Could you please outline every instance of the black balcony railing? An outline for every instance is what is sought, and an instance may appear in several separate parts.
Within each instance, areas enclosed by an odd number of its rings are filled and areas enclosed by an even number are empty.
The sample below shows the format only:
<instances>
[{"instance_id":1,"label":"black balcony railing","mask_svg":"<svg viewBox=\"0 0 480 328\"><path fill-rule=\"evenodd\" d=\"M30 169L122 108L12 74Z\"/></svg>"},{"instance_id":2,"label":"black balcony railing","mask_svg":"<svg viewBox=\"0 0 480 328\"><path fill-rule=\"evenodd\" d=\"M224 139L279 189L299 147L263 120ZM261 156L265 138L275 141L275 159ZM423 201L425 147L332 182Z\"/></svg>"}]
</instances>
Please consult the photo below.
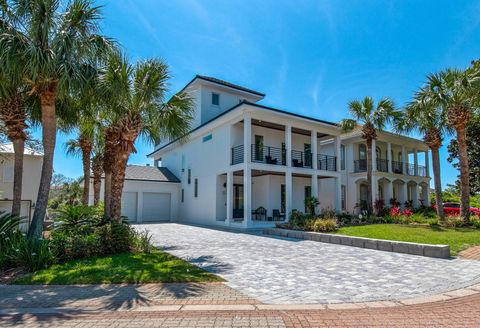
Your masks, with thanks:
<instances>
[{"instance_id":1,"label":"black balcony railing","mask_svg":"<svg viewBox=\"0 0 480 328\"><path fill-rule=\"evenodd\" d=\"M234 147L231 149L231 165L239 164L244 162L244 147L243 145L239 145Z\"/></svg>"},{"instance_id":2,"label":"black balcony railing","mask_svg":"<svg viewBox=\"0 0 480 328\"><path fill-rule=\"evenodd\" d=\"M261 163L271 164L276 165L286 165L285 152L280 148L272 147L268 146L264 146L252 144L251 147L251 158L252 162Z\"/></svg>"},{"instance_id":3,"label":"black balcony railing","mask_svg":"<svg viewBox=\"0 0 480 328\"><path fill-rule=\"evenodd\" d=\"M292 150L292 166L297 167L303 167L312 168L312 154L308 152L304 152L300 151Z\"/></svg>"},{"instance_id":4,"label":"black balcony railing","mask_svg":"<svg viewBox=\"0 0 480 328\"><path fill-rule=\"evenodd\" d=\"M403 174L404 169L403 167L404 163L402 162L396 161L392 161L392 169L393 173L399 174Z\"/></svg>"},{"instance_id":5,"label":"black balcony railing","mask_svg":"<svg viewBox=\"0 0 480 328\"><path fill-rule=\"evenodd\" d=\"M384 159L377 159L377 170L381 172L388 172L388 160Z\"/></svg>"},{"instance_id":6,"label":"black balcony railing","mask_svg":"<svg viewBox=\"0 0 480 328\"><path fill-rule=\"evenodd\" d=\"M326 155L322 154L318 154L318 169L320 170L333 171L337 171L337 162L336 156Z\"/></svg>"},{"instance_id":7,"label":"black balcony railing","mask_svg":"<svg viewBox=\"0 0 480 328\"><path fill-rule=\"evenodd\" d=\"M406 174L412 176L413 176L417 175L416 168L417 167L413 164L411 164L407 163L406 166Z\"/></svg>"},{"instance_id":8,"label":"black balcony railing","mask_svg":"<svg viewBox=\"0 0 480 328\"><path fill-rule=\"evenodd\" d=\"M427 167L423 166L418 165L417 168L417 176L424 177L428 176L427 175L426 168Z\"/></svg>"},{"instance_id":9,"label":"black balcony railing","mask_svg":"<svg viewBox=\"0 0 480 328\"><path fill-rule=\"evenodd\" d=\"M355 160L354 163L354 172L366 172L367 170L367 161L366 159L363 159L359 160Z\"/></svg>"}]
</instances>

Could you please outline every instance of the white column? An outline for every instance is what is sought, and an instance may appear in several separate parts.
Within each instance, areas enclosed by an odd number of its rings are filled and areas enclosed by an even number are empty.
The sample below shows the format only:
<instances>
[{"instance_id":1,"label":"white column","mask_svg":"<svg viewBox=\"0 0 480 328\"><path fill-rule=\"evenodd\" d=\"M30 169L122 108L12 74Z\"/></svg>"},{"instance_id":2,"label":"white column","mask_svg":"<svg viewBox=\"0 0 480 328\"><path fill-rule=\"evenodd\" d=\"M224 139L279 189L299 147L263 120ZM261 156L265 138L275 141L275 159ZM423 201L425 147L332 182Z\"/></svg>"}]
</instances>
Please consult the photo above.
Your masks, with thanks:
<instances>
[{"instance_id":1,"label":"white column","mask_svg":"<svg viewBox=\"0 0 480 328\"><path fill-rule=\"evenodd\" d=\"M285 198L286 196L285 203L285 217L287 221L289 220L292 209L292 174L291 169L287 168L285 176Z\"/></svg>"},{"instance_id":2,"label":"white column","mask_svg":"<svg viewBox=\"0 0 480 328\"><path fill-rule=\"evenodd\" d=\"M429 159L429 151L427 151L429 150L425 151L425 163L426 177L430 177Z\"/></svg>"},{"instance_id":3,"label":"white column","mask_svg":"<svg viewBox=\"0 0 480 328\"><path fill-rule=\"evenodd\" d=\"M230 224L233 218L233 171L229 171L228 173L227 171L227 179L226 186L227 190L226 203L227 201L226 208L227 213L226 218L226 224Z\"/></svg>"},{"instance_id":4,"label":"white column","mask_svg":"<svg viewBox=\"0 0 480 328\"><path fill-rule=\"evenodd\" d=\"M317 170L318 166L318 158L317 153L318 155L317 146L318 143L317 138L317 132L315 131L311 131L311 143L312 163L312 168L315 170ZM313 191L313 184L312 186L312 193Z\"/></svg>"},{"instance_id":5,"label":"white column","mask_svg":"<svg viewBox=\"0 0 480 328\"><path fill-rule=\"evenodd\" d=\"M392 173L393 172L392 167L392 153L391 144L389 141L387 144L387 153L388 169L388 173Z\"/></svg>"},{"instance_id":6,"label":"white column","mask_svg":"<svg viewBox=\"0 0 480 328\"><path fill-rule=\"evenodd\" d=\"M414 175L417 176L418 176L418 154L416 149L414 149Z\"/></svg>"},{"instance_id":7,"label":"white column","mask_svg":"<svg viewBox=\"0 0 480 328\"><path fill-rule=\"evenodd\" d=\"M376 151L376 141L374 138L372 141L372 155L371 153L372 159L372 172L377 171Z\"/></svg>"},{"instance_id":8,"label":"white column","mask_svg":"<svg viewBox=\"0 0 480 328\"><path fill-rule=\"evenodd\" d=\"M408 164L407 162L408 156L407 158L406 150L405 146L402 146L402 166L403 174L406 175L407 173Z\"/></svg>"},{"instance_id":9,"label":"white column","mask_svg":"<svg viewBox=\"0 0 480 328\"><path fill-rule=\"evenodd\" d=\"M335 208L338 213L342 211L341 202L341 196L342 198L341 191L341 177L337 177L336 179L335 177Z\"/></svg>"},{"instance_id":10,"label":"white column","mask_svg":"<svg viewBox=\"0 0 480 328\"><path fill-rule=\"evenodd\" d=\"M335 138L335 147L336 165L336 171L339 172L341 171L341 141L339 136L338 136L336 137Z\"/></svg>"},{"instance_id":11,"label":"white column","mask_svg":"<svg viewBox=\"0 0 480 328\"><path fill-rule=\"evenodd\" d=\"M251 163L251 144L252 135L251 137L252 132L251 123L251 118L249 114L250 113L245 113L244 116L244 132L243 130L244 136L244 163Z\"/></svg>"},{"instance_id":12,"label":"white column","mask_svg":"<svg viewBox=\"0 0 480 328\"><path fill-rule=\"evenodd\" d=\"M407 183L403 183L402 186L402 199L398 201L402 202L401 203L401 207L404 208L404 204L408 199L408 189L407 191L408 186Z\"/></svg>"},{"instance_id":13,"label":"white column","mask_svg":"<svg viewBox=\"0 0 480 328\"><path fill-rule=\"evenodd\" d=\"M285 138L286 158L286 165L287 167L291 167L292 165L292 154L291 143L292 139L291 132L291 127L292 126L289 125L285 126Z\"/></svg>"},{"instance_id":14,"label":"white column","mask_svg":"<svg viewBox=\"0 0 480 328\"><path fill-rule=\"evenodd\" d=\"M243 178L244 186L243 185L244 193L244 216L243 225L245 228L249 226L251 221L252 201L251 203L252 195L252 184L251 169L250 164L246 164L244 170L244 180Z\"/></svg>"}]
</instances>

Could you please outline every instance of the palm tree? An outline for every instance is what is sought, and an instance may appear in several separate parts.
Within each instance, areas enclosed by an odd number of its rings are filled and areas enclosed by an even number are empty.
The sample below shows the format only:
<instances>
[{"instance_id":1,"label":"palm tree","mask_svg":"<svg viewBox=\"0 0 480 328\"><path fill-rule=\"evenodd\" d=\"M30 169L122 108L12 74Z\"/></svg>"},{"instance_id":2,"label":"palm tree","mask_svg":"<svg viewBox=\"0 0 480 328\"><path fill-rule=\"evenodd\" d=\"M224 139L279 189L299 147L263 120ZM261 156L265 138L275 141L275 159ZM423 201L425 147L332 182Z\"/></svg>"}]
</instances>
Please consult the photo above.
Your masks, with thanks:
<instances>
[{"instance_id":1,"label":"palm tree","mask_svg":"<svg viewBox=\"0 0 480 328\"><path fill-rule=\"evenodd\" d=\"M412 101L407 106L401 120L397 120L395 129L400 132L407 132L416 131L422 134L425 143L430 149L432 153L432 165L434 177L434 181L435 197L437 213L441 222L445 221L445 217L443 205L441 179L440 158L439 150L442 145L444 135L448 135L452 132L446 124L445 112L439 107L432 106L430 102L428 89L431 87L426 86L416 92Z\"/></svg>"},{"instance_id":2,"label":"palm tree","mask_svg":"<svg viewBox=\"0 0 480 328\"><path fill-rule=\"evenodd\" d=\"M158 142L160 137L175 138L185 135L189 130L193 105L191 98L185 94L177 94L165 103L166 94L168 90L167 82L170 77L165 63L157 58L139 62L133 66L128 63L127 59L118 55L113 55L110 59L104 75L100 79L100 83L103 87L106 95L115 95L115 100L111 101L108 120L109 124L106 130L104 163L105 175L105 195L110 194L110 201L105 197L105 209L111 219L120 220L121 214L121 198L123 187L126 167L130 154L136 152L135 143L139 136L149 142ZM106 191L108 187L107 178L111 174L111 182L110 191Z\"/></svg>"},{"instance_id":3,"label":"palm tree","mask_svg":"<svg viewBox=\"0 0 480 328\"><path fill-rule=\"evenodd\" d=\"M24 86L19 75L10 76L0 71L0 119L3 121L7 138L12 142L14 151L14 164L13 199L11 214L14 216L20 216L22 193L23 166L25 142L28 136L27 131L28 127L27 122L27 112L26 108Z\"/></svg>"},{"instance_id":4,"label":"palm tree","mask_svg":"<svg viewBox=\"0 0 480 328\"><path fill-rule=\"evenodd\" d=\"M478 88L480 72L474 69L464 70L448 69L439 73L431 74L427 77L428 81L424 92L427 99L431 106L441 108L445 113L447 125L455 131L458 144L461 191L461 215L467 222L470 214L470 203L469 168L466 137L466 128L470 121L478 94L475 94L475 88Z\"/></svg>"},{"instance_id":5,"label":"palm tree","mask_svg":"<svg viewBox=\"0 0 480 328\"><path fill-rule=\"evenodd\" d=\"M91 0L74 0L66 5L64 13L60 11L60 1L42 0L13 0L2 4L2 16L10 22L13 27L0 35L0 57L10 71L21 68L22 76L27 83L30 95L38 97L41 108L42 141L44 150L44 156L39 190L33 218L28 233L29 238L40 238L47 205L53 169L53 158L56 141L57 123L56 103L75 90L84 87L95 73L92 64L99 57L111 49L112 43L107 39L97 34L99 30L97 22L100 18L99 7L93 6Z\"/></svg>"},{"instance_id":6,"label":"palm tree","mask_svg":"<svg viewBox=\"0 0 480 328\"><path fill-rule=\"evenodd\" d=\"M380 100L376 106L373 99L367 96L362 100L352 100L348 105L350 114L353 116L353 119L345 119L340 122L340 126L345 133L354 130L361 123L362 138L365 139L367 148L367 188L368 192L367 199L367 208L368 214L372 212L373 205L372 200L372 158L373 156L372 143L377 137L377 131L381 131L385 129L388 124L400 117L400 112L396 110L394 102L389 98L384 98Z\"/></svg>"},{"instance_id":7,"label":"palm tree","mask_svg":"<svg viewBox=\"0 0 480 328\"><path fill-rule=\"evenodd\" d=\"M94 206L98 206L100 202L101 179L103 172L103 157L104 149L103 142L102 138L99 138L94 145L93 150L93 155L91 160L92 164L93 186L93 192L94 196L93 203Z\"/></svg>"}]
</instances>

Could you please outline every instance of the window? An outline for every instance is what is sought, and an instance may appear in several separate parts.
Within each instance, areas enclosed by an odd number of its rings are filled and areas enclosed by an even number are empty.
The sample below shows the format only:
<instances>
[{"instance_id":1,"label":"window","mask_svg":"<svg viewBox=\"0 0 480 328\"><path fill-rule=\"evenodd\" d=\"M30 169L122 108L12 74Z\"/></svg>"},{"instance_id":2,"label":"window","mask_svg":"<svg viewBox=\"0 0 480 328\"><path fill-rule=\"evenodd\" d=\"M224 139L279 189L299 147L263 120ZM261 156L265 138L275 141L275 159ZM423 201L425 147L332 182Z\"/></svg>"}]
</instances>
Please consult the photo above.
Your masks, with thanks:
<instances>
[{"instance_id":1,"label":"window","mask_svg":"<svg viewBox=\"0 0 480 328\"><path fill-rule=\"evenodd\" d=\"M286 193L285 184L281 184L281 213L285 213L286 209Z\"/></svg>"},{"instance_id":2,"label":"window","mask_svg":"<svg viewBox=\"0 0 480 328\"><path fill-rule=\"evenodd\" d=\"M341 170L345 170L346 163L345 160L345 145L342 144L340 147L340 154L341 166Z\"/></svg>"},{"instance_id":3,"label":"window","mask_svg":"<svg viewBox=\"0 0 480 328\"><path fill-rule=\"evenodd\" d=\"M311 144L304 144L304 148L305 164L306 167L312 167L312 159Z\"/></svg>"},{"instance_id":4,"label":"window","mask_svg":"<svg viewBox=\"0 0 480 328\"><path fill-rule=\"evenodd\" d=\"M212 105L220 106L219 105L220 99L220 95L216 93L212 93Z\"/></svg>"},{"instance_id":5,"label":"window","mask_svg":"<svg viewBox=\"0 0 480 328\"><path fill-rule=\"evenodd\" d=\"M194 181L194 197L198 197L198 178L195 178Z\"/></svg>"},{"instance_id":6,"label":"window","mask_svg":"<svg viewBox=\"0 0 480 328\"><path fill-rule=\"evenodd\" d=\"M376 147L376 157L377 159L381 159L381 151L379 147Z\"/></svg>"},{"instance_id":7,"label":"window","mask_svg":"<svg viewBox=\"0 0 480 328\"><path fill-rule=\"evenodd\" d=\"M359 147L359 160L366 160L367 158L367 152L366 145L362 144L360 144Z\"/></svg>"},{"instance_id":8,"label":"window","mask_svg":"<svg viewBox=\"0 0 480 328\"><path fill-rule=\"evenodd\" d=\"M346 187L347 186L343 185L341 187L341 207L344 212L346 209Z\"/></svg>"},{"instance_id":9,"label":"window","mask_svg":"<svg viewBox=\"0 0 480 328\"><path fill-rule=\"evenodd\" d=\"M201 141L206 142L212 139L212 134L210 134L205 136L201 139L203 140Z\"/></svg>"},{"instance_id":10,"label":"window","mask_svg":"<svg viewBox=\"0 0 480 328\"><path fill-rule=\"evenodd\" d=\"M255 135L255 153L254 160L257 161L262 161L264 160L263 151L263 136L259 135Z\"/></svg>"},{"instance_id":11,"label":"window","mask_svg":"<svg viewBox=\"0 0 480 328\"><path fill-rule=\"evenodd\" d=\"M3 181L6 182L13 182L13 166L11 165L5 164L3 167Z\"/></svg>"},{"instance_id":12,"label":"window","mask_svg":"<svg viewBox=\"0 0 480 328\"><path fill-rule=\"evenodd\" d=\"M184 200L184 190L182 187L181 194L181 201L183 204Z\"/></svg>"},{"instance_id":13,"label":"window","mask_svg":"<svg viewBox=\"0 0 480 328\"><path fill-rule=\"evenodd\" d=\"M188 179L188 184L191 184L191 170L189 167L188 172L188 178L187 181Z\"/></svg>"},{"instance_id":14,"label":"window","mask_svg":"<svg viewBox=\"0 0 480 328\"><path fill-rule=\"evenodd\" d=\"M305 186L304 189L304 196L306 200L307 198L312 196L312 190L311 186ZM305 205L305 213L308 213L309 209L308 210L307 205L304 201Z\"/></svg>"}]
</instances>

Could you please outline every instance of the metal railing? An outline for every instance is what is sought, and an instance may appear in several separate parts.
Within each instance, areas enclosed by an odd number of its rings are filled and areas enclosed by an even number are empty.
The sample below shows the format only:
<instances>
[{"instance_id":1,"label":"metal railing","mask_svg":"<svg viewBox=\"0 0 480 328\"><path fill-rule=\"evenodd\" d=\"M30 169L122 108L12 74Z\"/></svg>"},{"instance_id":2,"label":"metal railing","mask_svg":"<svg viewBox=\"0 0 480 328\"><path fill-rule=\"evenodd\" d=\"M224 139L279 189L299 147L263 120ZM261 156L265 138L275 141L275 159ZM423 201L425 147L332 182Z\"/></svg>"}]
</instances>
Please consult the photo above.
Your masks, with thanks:
<instances>
[{"instance_id":1,"label":"metal railing","mask_svg":"<svg viewBox=\"0 0 480 328\"><path fill-rule=\"evenodd\" d=\"M376 160L377 164L377 170L381 172L388 172L388 160L384 159L378 159Z\"/></svg>"},{"instance_id":2,"label":"metal railing","mask_svg":"<svg viewBox=\"0 0 480 328\"><path fill-rule=\"evenodd\" d=\"M268 146L264 146L252 144L251 147L251 158L252 162L269 164L276 165L286 165L286 155L284 151L280 148Z\"/></svg>"},{"instance_id":3,"label":"metal railing","mask_svg":"<svg viewBox=\"0 0 480 328\"><path fill-rule=\"evenodd\" d=\"M295 167L301 167L312 168L312 154L307 152L307 153L301 151L293 150L292 151L292 166Z\"/></svg>"},{"instance_id":4,"label":"metal railing","mask_svg":"<svg viewBox=\"0 0 480 328\"><path fill-rule=\"evenodd\" d=\"M239 164L244 162L244 147L243 145L239 145L234 147L231 149L231 165Z\"/></svg>"},{"instance_id":5,"label":"metal railing","mask_svg":"<svg viewBox=\"0 0 480 328\"><path fill-rule=\"evenodd\" d=\"M336 156L326 155L322 154L318 154L318 169L320 170L333 171L337 171L337 160Z\"/></svg>"},{"instance_id":6,"label":"metal railing","mask_svg":"<svg viewBox=\"0 0 480 328\"><path fill-rule=\"evenodd\" d=\"M366 172L367 170L367 160L365 159L361 159L363 160L354 160L354 171L355 173L360 172Z\"/></svg>"},{"instance_id":7,"label":"metal railing","mask_svg":"<svg viewBox=\"0 0 480 328\"><path fill-rule=\"evenodd\" d=\"M424 177L428 176L427 175L426 167L424 166L418 165L417 168L417 176Z\"/></svg>"},{"instance_id":8,"label":"metal railing","mask_svg":"<svg viewBox=\"0 0 480 328\"><path fill-rule=\"evenodd\" d=\"M404 163L402 162L396 161L392 161L392 172L398 174L403 174L404 168Z\"/></svg>"},{"instance_id":9,"label":"metal railing","mask_svg":"<svg viewBox=\"0 0 480 328\"><path fill-rule=\"evenodd\" d=\"M417 174L416 166L413 164L411 164L407 163L406 166L406 174L412 176L416 176Z\"/></svg>"}]
</instances>

